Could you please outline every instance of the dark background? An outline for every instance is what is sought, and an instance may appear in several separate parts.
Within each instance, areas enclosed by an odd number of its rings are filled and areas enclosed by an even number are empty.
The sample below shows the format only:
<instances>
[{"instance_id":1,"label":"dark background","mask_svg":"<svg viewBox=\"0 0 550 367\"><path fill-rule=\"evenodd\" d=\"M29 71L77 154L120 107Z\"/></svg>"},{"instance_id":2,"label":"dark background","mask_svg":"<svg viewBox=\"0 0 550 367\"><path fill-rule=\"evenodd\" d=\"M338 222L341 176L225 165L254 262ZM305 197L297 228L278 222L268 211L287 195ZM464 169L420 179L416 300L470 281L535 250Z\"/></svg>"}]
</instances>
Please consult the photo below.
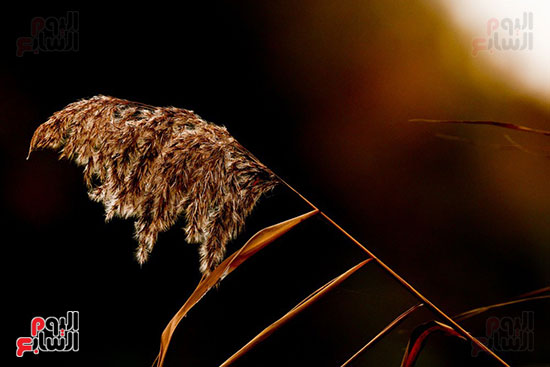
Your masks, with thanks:
<instances>
[{"instance_id":1,"label":"dark background","mask_svg":"<svg viewBox=\"0 0 550 367\"><path fill-rule=\"evenodd\" d=\"M25 7L2 13L2 55L0 66L0 150L4 264L5 317L10 320L9 343L28 335L32 316L63 316L68 309L81 312L79 353L49 353L13 358L9 365L51 366L150 366L156 355L162 330L200 280L196 247L185 243L182 222L160 236L150 261L141 268L134 260L133 222L117 219L105 224L101 205L88 201L80 168L67 161L58 162L55 152L38 152L25 160L32 132L54 112L77 99L105 94L155 105L171 105L191 109L209 121L225 125L239 141L450 315L483 305L504 301L549 284L550 161L545 156L498 148L506 133L530 149L548 149L548 138L503 131L491 127L416 125L406 121L411 118L490 119L520 123L537 128L550 128L550 105L546 97L529 94L494 72L490 66L473 59L440 8L419 1L351 3L308 1L299 3L207 3L200 5L157 6ZM165 365L216 366L315 289L366 257L358 248L319 218L310 219L251 259L202 300L177 329ZM329 295L272 336L236 365L248 366L287 365L339 365L416 300L372 263L368 265ZM29 35L32 17L65 16L67 10L79 11L79 49L75 52L43 52L16 57L16 39ZM232 253L259 229L310 209L290 191L280 187L260 203L247 222L246 231L228 247ZM413 326L434 316L422 310L366 353L355 365L398 365ZM548 319L543 302L511 307L490 315L515 316L526 310L535 310L535 351L531 353L502 353L507 360L524 365L550 362L543 341L548 339ZM487 357L469 358L470 345L435 337L422 356L418 365L491 365ZM463 323L475 335L484 335L486 314ZM439 133L476 141L478 145L438 138Z\"/></svg>"}]
</instances>

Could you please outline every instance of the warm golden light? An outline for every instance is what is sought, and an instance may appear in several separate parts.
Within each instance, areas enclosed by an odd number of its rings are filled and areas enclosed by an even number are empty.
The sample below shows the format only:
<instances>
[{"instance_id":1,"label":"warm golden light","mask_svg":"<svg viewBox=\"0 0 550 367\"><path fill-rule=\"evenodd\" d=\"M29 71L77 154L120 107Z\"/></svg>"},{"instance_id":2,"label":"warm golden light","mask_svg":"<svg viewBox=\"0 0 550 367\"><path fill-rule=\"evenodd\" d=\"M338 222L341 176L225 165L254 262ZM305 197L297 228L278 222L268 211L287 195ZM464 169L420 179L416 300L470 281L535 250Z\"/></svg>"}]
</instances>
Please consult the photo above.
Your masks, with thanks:
<instances>
[{"instance_id":1,"label":"warm golden light","mask_svg":"<svg viewBox=\"0 0 550 367\"><path fill-rule=\"evenodd\" d=\"M508 1L493 0L439 0L449 12L454 23L465 30L465 40L480 63L487 63L495 67L505 80L509 81L515 85L521 85L532 93L543 94L547 101L550 94L550 25L548 18L550 14L550 2L542 0ZM477 52L475 46L476 38L485 49Z\"/></svg>"}]
</instances>

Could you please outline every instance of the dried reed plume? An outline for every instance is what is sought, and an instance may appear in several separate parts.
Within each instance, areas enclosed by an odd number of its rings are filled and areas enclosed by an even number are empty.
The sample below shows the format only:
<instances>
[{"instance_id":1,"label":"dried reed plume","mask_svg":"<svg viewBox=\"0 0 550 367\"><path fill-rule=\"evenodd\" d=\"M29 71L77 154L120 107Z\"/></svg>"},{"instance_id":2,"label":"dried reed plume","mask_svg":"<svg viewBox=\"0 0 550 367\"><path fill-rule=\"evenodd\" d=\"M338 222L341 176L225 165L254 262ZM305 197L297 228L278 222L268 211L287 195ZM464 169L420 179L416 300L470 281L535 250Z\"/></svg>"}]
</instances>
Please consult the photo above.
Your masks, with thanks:
<instances>
[{"instance_id":1,"label":"dried reed plume","mask_svg":"<svg viewBox=\"0 0 550 367\"><path fill-rule=\"evenodd\" d=\"M116 216L124 218L135 217L136 237L139 243L136 254L139 264L144 263L152 250L159 232L168 230L183 212L186 220L185 230L187 242L200 244L200 271L207 275L223 260L227 243L236 236L243 227L245 219L261 195L272 189L279 181L275 174L259 161L233 138L225 128L205 121L191 111L172 107L155 107L106 96L97 96L70 104L37 128L31 141L29 153L40 148L60 149L60 158L72 159L84 168L84 177L91 199L105 204L106 221Z\"/></svg>"}]
</instances>

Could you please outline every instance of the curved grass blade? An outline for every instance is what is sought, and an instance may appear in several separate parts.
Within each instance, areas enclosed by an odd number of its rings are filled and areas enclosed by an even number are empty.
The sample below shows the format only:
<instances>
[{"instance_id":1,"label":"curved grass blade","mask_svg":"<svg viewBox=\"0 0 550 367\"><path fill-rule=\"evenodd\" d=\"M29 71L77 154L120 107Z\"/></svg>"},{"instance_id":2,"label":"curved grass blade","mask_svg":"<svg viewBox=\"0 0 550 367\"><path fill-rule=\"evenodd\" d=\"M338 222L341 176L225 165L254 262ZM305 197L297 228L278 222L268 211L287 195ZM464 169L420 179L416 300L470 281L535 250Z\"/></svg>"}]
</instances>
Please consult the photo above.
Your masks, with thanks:
<instances>
[{"instance_id":1,"label":"curved grass blade","mask_svg":"<svg viewBox=\"0 0 550 367\"><path fill-rule=\"evenodd\" d=\"M444 331L446 335L455 336L464 339L463 336L456 332L447 325L436 321L432 321L421 325L414 329L406 349L401 366L406 367L414 366L419 354L427 339L433 332ZM516 299L506 302L481 307L464 312L453 317L454 320L461 321L478 315L492 309L508 306L515 304L532 301L546 299L550 299L550 294L542 294L550 292L550 287L545 287L540 289L523 294L521 298ZM452 333L449 328L454 331Z\"/></svg>"},{"instance_id":2,"label":"curved grass blade","mask_svg":"<svg viewBox=\"0 0 550 367\"><path fill-rule=\"evenodd\" d=\"M373 259L369 258L351 268L344 273L333 279L315 291L299 303L282 317L267 327L238 351L219 366L222 367L227 367L250 350L260 342L270 336L275 331L291 319L341 283L357 270Z\"/></svg>"},{"instance_id":3,"label":"curved grass blade","mask_svg":"<svg viewBox=\"0 0 550 367\"><path fill-rule=\"evenodd\" d=\"M511 305L524 302L545 299L550 299L550 295L540 295L542 296L537 296L518 299L510 301L492 305L482 307L467 311L460 314L454 317L455 320L460 321L480 314L495 308L497 308Z\"/></svg>"},{"instance_id":4,"label":"curved grass blade","mask_svg":"<svg viewBox=\"0 0 550 367\"><path fill-rule=\"evenodd\" d=\"M503 366L510 367L507 363L490 349L469 333L449 316L434 304L380 259L346 231L326 214L319 210L319 214L344 235L360 248L392 277L401 284L400 285L424 303L426 307L449 323L465 337L497 361ZM318 208L290 185L279 177L279 180L286 186L294 192L308 204L313 208L316 209Z\"/></svg>"},{"instance_id":5,"label":"curved grass blade","mask_svg":"<svg viewBox=\"0 0 550 367\"><path fill-rule=\"evenodd\" d=\"M429 336L435 332L443 332L445 335L457 337L464 340L467 339L457 332L450 326L434 320L417 327L413 332L406 348L402 362L400 367L413 367L417 359Z\"/></svg>"},{"instance_id":6,"label":"curved grass blade","mask_svg":"<svg viewBox=\"0 0 550 367\"><path fill-rule=\"evenodd\" d=\"M347 361L340 366L344 367L348 365L375 343L403 321L408 316L419 308L423 306L423 303L420 303L413 306L404 312L396 318L390 323L364 346L351 357Z\"/></svg>"},{"instance_id":7,"label":"curved grass blade","mask_svg":"<svg viewBox=\"0 0 550 367\"><path fill-rule=\"evenodd\" d=\"M168 324L162 334L161 339L161 345L159 353L153 364L156 362L158 367L162 367L171 338L177 326L183 317L185 317L191 308L202 299L205 294L220 281L239 266L250 257L303 221L318 213L318 210L314 210L307 213L277 224L265 228L258 232L246 242L244 246L227 258L207 276L202 278L195 290Z\"/></svg>"},{"instance_id":8,"label":"curved grass blade","mask_svg":"<svg viewBox=\"0 0 550 367\"><path fill-rule=\"evenodd\" d=\"M523 298L530 297L542 294L543 293L549 293L550 295L550 286L548 286L535 290L525 293L517 297L519 298Z\"/></svg>"}]
</instances>

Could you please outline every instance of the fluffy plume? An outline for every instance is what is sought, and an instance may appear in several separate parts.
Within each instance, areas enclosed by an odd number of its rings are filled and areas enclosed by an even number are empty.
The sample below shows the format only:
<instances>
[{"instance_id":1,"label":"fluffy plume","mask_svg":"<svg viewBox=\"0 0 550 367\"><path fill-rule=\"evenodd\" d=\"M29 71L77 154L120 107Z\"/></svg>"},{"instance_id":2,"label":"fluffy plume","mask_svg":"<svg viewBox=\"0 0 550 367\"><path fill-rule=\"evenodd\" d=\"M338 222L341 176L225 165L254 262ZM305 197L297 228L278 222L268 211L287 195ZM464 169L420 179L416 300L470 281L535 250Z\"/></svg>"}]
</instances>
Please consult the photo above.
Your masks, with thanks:
<instances>
[{"instance_id":1,"label":"fluffy plume","mask_svg":"<svg viewBox=\"0 0 550 367\"><path fill-rule=\"evenodd\" d=\"M115 216L125 218L134 217L136 236L139 243L136 253L137 260L141 264L146 261L157 239L158 233L171 227L183 213L186 221L185 230L187 242L200 244L200 271L207 275L223 260L227 243L236 236L243 227L245 219L261 195L274 188L278 181L277 177L234 139L225 128L205 121L191 111L172 107L155 107L106 96L97 96L70 104L37 128L31 141L29 153L39 148L52 148L60 151L60 157L73 160L84 168L84 177L91 199L105 204L106 221Z\"/></svg>"}]
</instances>

